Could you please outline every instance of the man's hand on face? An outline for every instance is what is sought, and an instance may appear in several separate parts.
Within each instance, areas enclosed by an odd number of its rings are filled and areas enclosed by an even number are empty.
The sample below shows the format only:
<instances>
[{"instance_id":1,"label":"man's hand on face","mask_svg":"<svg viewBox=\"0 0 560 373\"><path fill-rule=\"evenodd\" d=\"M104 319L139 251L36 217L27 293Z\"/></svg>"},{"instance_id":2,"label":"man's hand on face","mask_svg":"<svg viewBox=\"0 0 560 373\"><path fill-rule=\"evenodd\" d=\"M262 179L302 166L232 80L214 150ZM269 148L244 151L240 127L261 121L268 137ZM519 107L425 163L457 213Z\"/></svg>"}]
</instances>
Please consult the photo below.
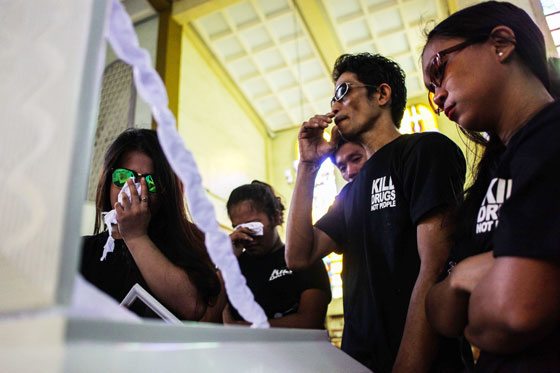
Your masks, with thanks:
<instances>
[{"instance_id":1,"label":"man's hand on face","mask_svg":"<svg viewBox=\"0 0 560 373\"><path fill-rule=\"evenodd\" d=\"M317 114L302 124L299 133L298 138L300 158L300 162L312 163L317 165L334 150L334 146L335 142L325 140L323 136L324 131L332 121L334 115L333 111L323 115Z\"/></svg>"}]
</instances>

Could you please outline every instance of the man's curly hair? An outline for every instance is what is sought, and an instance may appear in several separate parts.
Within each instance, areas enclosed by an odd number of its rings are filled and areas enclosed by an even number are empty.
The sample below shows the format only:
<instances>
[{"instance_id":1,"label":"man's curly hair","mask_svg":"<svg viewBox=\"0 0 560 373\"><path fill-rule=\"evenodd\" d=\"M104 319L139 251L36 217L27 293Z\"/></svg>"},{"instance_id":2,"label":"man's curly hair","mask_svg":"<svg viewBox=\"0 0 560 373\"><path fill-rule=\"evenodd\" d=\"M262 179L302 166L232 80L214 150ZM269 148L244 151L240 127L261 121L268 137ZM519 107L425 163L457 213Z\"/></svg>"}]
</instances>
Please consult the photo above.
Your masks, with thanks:
<instances>
[{"instance_id":1,"label":"man's curly hair","mask_svg":"<svg viewBox=\"0 0 560 373\"><path fill-rule=\"evenodd\" d=\"M332 74L333 81L337 81L340 76L345 72L355 73L360 82L377 87L384 82L390 86L392 91L390 103L392 118L396 127L399 128L404 112L406 104L407 92L405 82L405 74L401 67L395 62L379 54L363 53L357 54L343 54L336 60ZM376 92L376 88L372 87L368 87L368 96L370 97Z\"/></svg>"}]
</instances>

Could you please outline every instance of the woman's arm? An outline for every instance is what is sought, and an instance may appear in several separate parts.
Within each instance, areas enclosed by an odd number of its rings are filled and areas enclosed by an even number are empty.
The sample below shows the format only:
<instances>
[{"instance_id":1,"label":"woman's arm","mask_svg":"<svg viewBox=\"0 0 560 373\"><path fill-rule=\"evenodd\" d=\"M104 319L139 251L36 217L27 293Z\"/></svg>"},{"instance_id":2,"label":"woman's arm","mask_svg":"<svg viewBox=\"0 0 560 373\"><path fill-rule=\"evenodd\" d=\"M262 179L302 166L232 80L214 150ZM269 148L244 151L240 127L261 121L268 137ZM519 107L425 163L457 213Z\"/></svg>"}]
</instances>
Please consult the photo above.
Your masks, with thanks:
<instances>
[{"instance_id":1,"label":"woman's arm","mask_svg":"<svg viewBox=\"0 0 560 373\"><path fill-rule=\"evenodd\" d=\"M219 323L223 323L222 314L227 304L227 298L225 289L225 285L222 277L219 271L216 273L219 279L221 288L220 292L213 303L207 307L203 317L198 321L206 322Z\"/></svg>"},{"instance_id":2,"label":"woman's arm","mask_svg":"<svg viewBox=\"0 0 560 373\"><path fill-rule=\"evenodd\" d=\"M323 329L324 325L325 317L330 297L324 290L311 288L301 292L298 309L296 313L290 314L280 318L273 319L269 319L269 322L272 327L297 328L318 329Z\"/></svg>"},{"instance_id":3,"label":"woman's arm","mask_svg":"<svg viewBox=\"0 0 560 373\"><path fill-rule=\"evenodd\" d=\"M181 319L198 320L203 317L207 307L199 298L198 290L190 280L188 274L182 269L170 262L163 254L149 237L147 231L151 216L148 200L148 189L144 178L141 178L142 196L139 195L131 180L128 181L131 194L130 201L127 197L123 198L122 204L117 202L114 206L117 214L118 230L130 252L144 279L156 298L160 301Z\"/></svg>"},{"instance_id":4,"label":"woman's arm","mask_svg":"<svg viewBox=\"0 0 560 373\"><path fill-rule=\"evenodd\" d=\"M185 271L168 260L150 239L147 235L126 239L125 237L125 242L147 284L155 297L159 300L175 314L181 319L192 320L198 320L202 318L206 311L207 307L199 298L198 291Z\"/></svg>"},{"instance_id":5,"label":"woman's arm","mask_svg":"<svg viewBox=\"0 0 560 373\"><path fill-rule=\"evenodd\" d=\"M486 274L492 266L494 259L491 252L488 252L467 258L457 264L450 272L449 276L443 281L433 286L428 295L426 301L426 310L428 319L431 325L441 334L450 337L462 335L465 327L468 321L468 314L469 298L472 291Z\"/></svg>"},{"instance_id":6,"label":"woman's arm","mask_svg":"<svg viewBox=\"0 0 560 373\"><path fill-rule=\"evenodd\" d=\"M560 264L535 259L516 257L499 257L483 279L477 285L472 292L469 308L469 323L465 330L465 335L470 342L483 350L495 353L506 354L518 352L541 339L560 324Z\"/></svg>"},{"instance_id":7,"label":"woman's arm","mask_svg":"<svg viewBox=\"0 0 560 373\"><path fill-rule=\"evenodd\" d=\"M429 323L438 333L448 337L453 337L462 335L467 322L468 303L469 299L469 293L456 288L451 285L452 281L449 275L445 280L434 285L430 290L426 299L426 312Z\"/></svg>"},{"instance_id":8,"label":"woman's arm","mask_svg":"<svg viewBox=\"0 0 560 373\"><path fill-rule=\"evenodd\" d=\"M296 328L319 329L324 328L324 322L330 296L325 291L318 289L306 289L301 295L297 313L290 314L283 317L268 320L271 327ZM224 310L224 324L246 325L250 325L248 322L234 319L231 314L230 306L228 305Z\"/></svg>"}]
</instances>

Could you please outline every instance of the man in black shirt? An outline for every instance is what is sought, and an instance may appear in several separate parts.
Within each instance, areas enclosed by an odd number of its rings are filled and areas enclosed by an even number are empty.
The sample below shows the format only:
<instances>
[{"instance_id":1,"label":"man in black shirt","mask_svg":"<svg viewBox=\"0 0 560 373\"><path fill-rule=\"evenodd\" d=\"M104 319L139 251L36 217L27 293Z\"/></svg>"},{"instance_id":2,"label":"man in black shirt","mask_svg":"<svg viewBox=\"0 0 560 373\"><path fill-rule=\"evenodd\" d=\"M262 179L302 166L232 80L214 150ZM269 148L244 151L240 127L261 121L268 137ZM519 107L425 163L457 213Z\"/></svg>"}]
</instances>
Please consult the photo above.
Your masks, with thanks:
<instances>
[{"instance_id":1,"label":"man in black shirt","mask_svg":"<svg viewBox=\"0 0 560 373\"><path fill-rule=\"evenodd\" d=\"M424 307L426 293L441 271L449 251L449 212L460 202L465 171L464 157L455 144L444 136L436 133L402 135L397 131L405 109L406 91L403 72L397 64L381 56L365 54L339 56L334 68L335 94L331 102L332 110L325 115L317 115L303 124L299 134L300 161L287 227L286 260L290 269L302 268L333 251L344 254L343 274L344 312L345 322L342 345L343 350L376 372L419 372L440 369L445 365L443 355L448 354L452 359L459 356L438 349L438 339L427 323ZM333 119L343 137L364 147L369 158L356 178L342 190L328 213L312 227L311 212L314 181L321 162L333 151L333 144L323 140L323 132Z\"/></svg>"}]
</instances>

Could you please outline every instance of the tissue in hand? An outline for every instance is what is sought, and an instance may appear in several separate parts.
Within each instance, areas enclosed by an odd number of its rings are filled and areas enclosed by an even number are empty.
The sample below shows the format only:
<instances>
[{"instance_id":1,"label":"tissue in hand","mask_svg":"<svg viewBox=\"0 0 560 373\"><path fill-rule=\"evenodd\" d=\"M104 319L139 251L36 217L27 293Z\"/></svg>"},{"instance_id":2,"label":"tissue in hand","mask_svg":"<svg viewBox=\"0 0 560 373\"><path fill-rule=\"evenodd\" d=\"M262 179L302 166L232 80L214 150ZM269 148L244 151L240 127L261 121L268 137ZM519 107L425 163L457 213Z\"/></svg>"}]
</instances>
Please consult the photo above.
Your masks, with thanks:
<instances>
[{"instance_id":1,"label":"tissue in hand","mask_svg":"<svg viewBox=\"0 0 560 373\"><path fill-rule=\"evenodd\" d=\"M259 222L254 221L256 222L251 222L240 224L235 227L235 229L237 229L241 227L245 227L252 230L254 236L262 236L263 234L263 223Z\"/></svg>"},{"instance_id":2,"label":"tissue in hand","mask_svg":"<svg viewBox=\"0 0 560 373\"><path fill-rule=\"evenodd\" d=\"M112 236L112 225L117 224L116 216L116 212L113 208L111 211L102 213L104 222L107 228L109 235L102 254L100 261L104 261L108 253L114 251L114 239ZM131 200L131 196L130 189L128 183L125 183L122 189L118 195L118 202L122 204L123 200L123 195L126 195L129 200ZM134 183L139 196L141 193L141 183Z\"/></svg>"}]
</instances>

